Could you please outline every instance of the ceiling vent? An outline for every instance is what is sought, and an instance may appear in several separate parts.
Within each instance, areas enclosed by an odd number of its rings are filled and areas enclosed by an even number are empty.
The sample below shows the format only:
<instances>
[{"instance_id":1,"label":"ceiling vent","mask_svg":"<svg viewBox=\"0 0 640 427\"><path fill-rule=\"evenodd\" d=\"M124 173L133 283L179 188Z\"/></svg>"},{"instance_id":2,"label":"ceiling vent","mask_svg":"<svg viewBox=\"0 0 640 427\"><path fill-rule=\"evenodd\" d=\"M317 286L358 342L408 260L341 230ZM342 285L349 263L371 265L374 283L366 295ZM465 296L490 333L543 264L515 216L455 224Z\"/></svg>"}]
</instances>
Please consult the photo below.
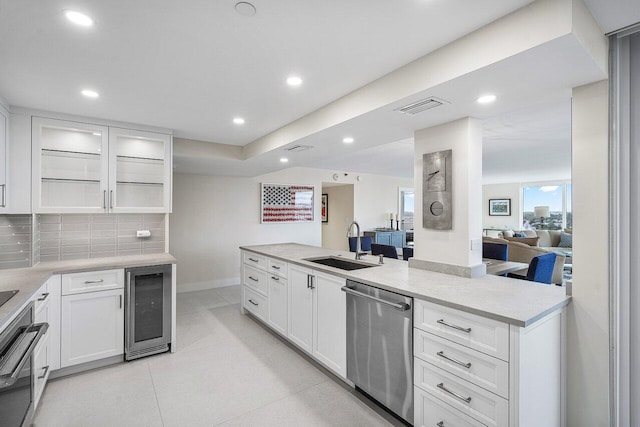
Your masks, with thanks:
<instances>
[{"instance_id":1,"label":"ceiling vent","mask_svg":"<svg viewBox=\"0 0 640 427\"><path fill-rule=\"evenodd\" d=\"M289 147L285 148L285 151L292 152L299 152L308 150L313 148L312 146L300 145L296 145Z\"/></svg>"},{"instance_id":2,"label":"ceiling vent","mask_svg":"<svg viewBox=\"0 0 640 427\"><path fill-rule=\"evenodd\" d=\"M434 97L431 97L424 99L397 109L395 111L410 115L415 115L421 112L443 105L444 103L448 103L447 101Z\"/></svg>"}]
</instances>

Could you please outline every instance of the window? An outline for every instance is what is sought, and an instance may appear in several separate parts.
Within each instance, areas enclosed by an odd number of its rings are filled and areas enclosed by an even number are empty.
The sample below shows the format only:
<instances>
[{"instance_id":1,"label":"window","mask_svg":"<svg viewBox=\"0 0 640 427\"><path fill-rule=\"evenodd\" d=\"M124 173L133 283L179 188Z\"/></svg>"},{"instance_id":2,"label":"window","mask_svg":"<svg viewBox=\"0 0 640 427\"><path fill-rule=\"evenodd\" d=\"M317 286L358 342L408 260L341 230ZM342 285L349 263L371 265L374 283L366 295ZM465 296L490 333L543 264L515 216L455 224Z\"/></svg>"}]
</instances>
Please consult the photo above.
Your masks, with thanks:
<instances>
[{"instance_id":1,"label":"window","mask_svg":"<svg viewBox=\"0 0 640 427\"><path fill-rule=\"evenodd\" d=\"M399 199L400 225L401 229L406 231L413 230L414 226L414 192L413 188L399 188Z\"/></svg>"},{"instance_id":2,"label":"window","mask_svg":"<svg viewBox=\"0 0 640 427\"><path fill-rule=\"evenodd\" d=\"M523 201L523 228L541 229L550 230L560 230L564 228L571 228L572 224L571 193L571 183L546 183L542 185L523 185L522 189Z\"/></svg>"}]
</instances>

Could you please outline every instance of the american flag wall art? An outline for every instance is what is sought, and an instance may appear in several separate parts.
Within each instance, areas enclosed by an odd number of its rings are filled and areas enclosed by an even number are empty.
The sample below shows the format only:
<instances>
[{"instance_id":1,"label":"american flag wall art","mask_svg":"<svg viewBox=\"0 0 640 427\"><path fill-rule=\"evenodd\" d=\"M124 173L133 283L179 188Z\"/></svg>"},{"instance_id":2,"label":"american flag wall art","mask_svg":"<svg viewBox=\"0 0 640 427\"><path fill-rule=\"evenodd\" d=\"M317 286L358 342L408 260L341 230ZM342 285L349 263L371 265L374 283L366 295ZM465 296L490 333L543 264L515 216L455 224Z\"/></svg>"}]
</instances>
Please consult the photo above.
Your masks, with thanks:
<instances>
[{"instance_id":1,"label":"american flag wall art","mask_svg":"<svg viewBox=\"0 0 640 427\"><path fill-rule=\"evenodd\" d=\"M296 185L266 184L262 183L262 223L304 222L314 222L314 186Z\"/></svg>"}]
</instances>

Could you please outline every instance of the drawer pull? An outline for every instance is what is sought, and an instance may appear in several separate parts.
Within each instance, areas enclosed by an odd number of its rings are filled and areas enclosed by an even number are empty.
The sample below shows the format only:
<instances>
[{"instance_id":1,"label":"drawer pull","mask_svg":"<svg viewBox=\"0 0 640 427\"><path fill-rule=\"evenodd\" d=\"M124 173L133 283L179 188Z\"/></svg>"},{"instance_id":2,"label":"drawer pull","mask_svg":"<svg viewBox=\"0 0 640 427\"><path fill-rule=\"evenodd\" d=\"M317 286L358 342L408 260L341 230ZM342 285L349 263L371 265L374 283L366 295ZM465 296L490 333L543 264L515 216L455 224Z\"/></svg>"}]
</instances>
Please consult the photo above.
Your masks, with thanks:
<instances>
[{"instance_id":1,"label":"drawer pull","mask_svg":"<svg viewBox=\"0 0 640 427\"><path fill-rule=\"evenodd\" d=\"M470 368L472 365L470 362L466 363L462 362L450 357L445 355L443 351L440 351L435 354L438 356L454 363L466 368Z\"/></svg>"},{"instance_id":2,"label":"drawer pull","mask_svg":"<svg viewBox=\"0 0 640 427\"><path fill-rule=\"evenodd\" d=\"M271 276L272 279L276 281L278 281L281 279L277 278L279 277Z\"/></svg>"},{"instance_id":3,"label":"drawer pull","mask_svg":"<svg viewBox=\"0 0 640 427\"><path fill-rule=\"evenodd\" d=\"M278 266L274 266L276 265L272 266L273 269L280 270L280 267Z\"/></svg>"},{"instance_id":4,"label":"drawer pull","mask_svg":"<svg viewBox=\"0 0 640 427\"><path fill-rule=\"evenodd\" d=\"M465 397L461 395L446 388L443 383L439 383L438 385L437 383L437 389L438 388L453 396L462 401L466 403L470 403L472 399L471 397Z\"/></svg>"},{"instance_id":5,"label":"drawer pull","mask_svg":"<svg viewBox=\"0 0 640 427\"><path fill-rule=\"evenodd\" d=\"M441 319L437 320L437 323L454 329L459 330L463 332L470 333L472 329L470 328L466 328L451 324L448 323L443 320L445 319Z\"/></svg>"},{"instance_id":6,"label":"drawer pull","mask_svg":"<svg viewBox=\"0 0 640 427\"><path fill-rule=\"evenodd\" d=\"M104 280L102 279L98 279L96 280L92 280L84 281L85 284L95 284L104 282Z\"/></svg>"},{"instance_id":7,"label":"drawer pull","mask_svg":"<svg viewBox=\"0 0 640 427\"><path fill-rule=\"evenodd\" d=\"M49 365L47 365L42 368L44 372L43 373L41 376L38 376L38 379L43 379L45 378L47 374L49 369Z\"/></svg>"},{"instance_id":8,"label":"drawer pull","mask_svg":"<svg viewBox=\"0 0 640 427\"><path fill-rule=\"evenodd\" d=\"M437 423L436 426L439 427L445 427L444 421L441 421Z\"/></svg>"},{"instance_id":9,"label":"drawer pull","mask_svg":"<svg viewBox=\"0 0 640 427\"><path fill-rule=\"evenodd\" d=\"M259 282L259 280L251 276L248 277L248 278L253 281L255 282Z\"/></svg>"},{"instance_id":10,"label":"drawer pull","mask_svg":"<svg viewBox=\"0 0 640 427\"><path fill-rule=\"evenodd\" d=\"M251 299L249 299L248 301L255 306L257 306L260 304L255 302Z\"/></svg>"},{"instance_id":11,"label":"drawer pull","mask_svg":"<svg viewBox=\"0 0 640 427\"><path fill-rule=\"evenodd\" d=\"M256 263L260 261L257 259L256 259L249 257L248 259L253 262L257 262Z\"/></svg>"},{"instance_id":12,"label":"drawer pull","mask_svg":"<svg viewBox=\"0 0 640 427\"><path fill-rule=\"evenodd\" d=\"M44 301L48 298L49 294L48 291L47 293L43 293L41 294L42 296L36 300L40 301Z\"/></svg>"}]
</instances>

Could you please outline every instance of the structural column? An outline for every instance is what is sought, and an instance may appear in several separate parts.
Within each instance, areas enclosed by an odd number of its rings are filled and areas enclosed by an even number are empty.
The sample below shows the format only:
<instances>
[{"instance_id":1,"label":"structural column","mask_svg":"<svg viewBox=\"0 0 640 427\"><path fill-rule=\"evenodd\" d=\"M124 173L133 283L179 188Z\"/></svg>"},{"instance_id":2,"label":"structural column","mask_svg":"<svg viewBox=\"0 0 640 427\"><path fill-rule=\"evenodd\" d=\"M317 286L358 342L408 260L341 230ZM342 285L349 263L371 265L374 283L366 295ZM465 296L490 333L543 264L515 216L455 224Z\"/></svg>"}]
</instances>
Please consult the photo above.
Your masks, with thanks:
<instances>
[{"instance_id":1,"label":"structural column","mask_svg":"<svg viewBox=\"0 0 640 427\"><path fill-rule=\"evenodd\" d=\"M469 117L415 132L414 173L415 200L414 235L414 259L411 266L469 277L481 276L486 272L482 261L482 121ZM451 150L451 172L450 177L452 226L450 230L423 229L423 192L425 185L423 174L423 155L444 150Z\"/></svg>"}]
</instances>

